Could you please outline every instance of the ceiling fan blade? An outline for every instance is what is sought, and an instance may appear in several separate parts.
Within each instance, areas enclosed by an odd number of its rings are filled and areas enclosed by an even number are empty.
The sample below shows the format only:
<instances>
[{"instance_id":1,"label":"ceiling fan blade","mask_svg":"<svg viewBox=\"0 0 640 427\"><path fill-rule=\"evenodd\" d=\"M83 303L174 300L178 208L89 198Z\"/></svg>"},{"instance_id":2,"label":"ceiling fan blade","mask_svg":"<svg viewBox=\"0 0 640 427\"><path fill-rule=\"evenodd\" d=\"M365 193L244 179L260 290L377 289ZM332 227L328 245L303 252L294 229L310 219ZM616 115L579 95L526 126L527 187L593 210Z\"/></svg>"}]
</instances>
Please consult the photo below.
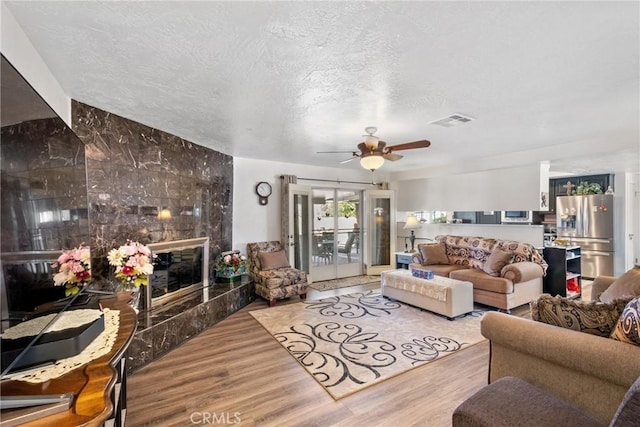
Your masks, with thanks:
<instances>
[{"instance_id":1,"label":"ceiling fan blade","mask_svg":"<svg viewBox=\"0 0 640 427\"><path fill-rule=\"evenodd\" d=\"M411 142L400 144L399 144L387 147L386 151L389 152L393 151L411 149L422 148L426 148L430 146L430 141L426 140L421 140L417 141Z\"/></svg>"},{"instance_id":2,"label":"ceiling fan blade","mask_svg":"<svg viewBox=\"0 0 640 427\"><path fill-rule=\"evenodd\" d=\"M344 164L352 161L356 159L357 157L358 156L353 156L353 157L343 160L338 163L343 164Z\"/></svg>"},{"instance_id":3,"label":"ceiling fan blade","mask_svg":"<svg viewBox=\"0 0 640 427\"><path fill-rule=\"evenodd\" d=\"M394 153L388 152L390 153L385 153L381 156L385 159L391 161L396 161L402 159L403 157L404 156L400 155Z\"/></svg>"},{"instance_id":4,"label":"ceiling fan blade","mask_svg":"<svg viewBox=\"0 0 640 427\"><path fill-rule=\"evenodd\" d=\"M321 151L315 152L318 154L336 153L352 153L354 152L350 150L348 151Z\"/></svg>"}]
</instances>

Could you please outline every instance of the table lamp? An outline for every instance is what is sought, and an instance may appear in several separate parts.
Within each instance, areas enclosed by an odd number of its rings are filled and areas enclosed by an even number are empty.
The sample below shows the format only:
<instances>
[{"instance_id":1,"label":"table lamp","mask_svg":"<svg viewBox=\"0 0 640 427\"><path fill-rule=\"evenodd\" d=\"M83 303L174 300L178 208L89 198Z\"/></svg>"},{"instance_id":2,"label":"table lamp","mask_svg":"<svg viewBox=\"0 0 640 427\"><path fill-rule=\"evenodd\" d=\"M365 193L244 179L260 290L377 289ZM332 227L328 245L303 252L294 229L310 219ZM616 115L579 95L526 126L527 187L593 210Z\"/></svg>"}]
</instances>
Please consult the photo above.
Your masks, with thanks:
<instances>
[{"instance_id":1,"label":"table lamp","mask_svg":"<svg viewBox=\"0 0 640 427\"><path fill-rule=\"evenodd\" d=\"M414 252L414 248L415 236L414 230L420 228L421 224L418 220L416 216L413 214L407 217L405 224L403 228L405 230L411 230L411 234L409 238L409 239L411 243L411 252Z\"/></svg>"}]
</instances>

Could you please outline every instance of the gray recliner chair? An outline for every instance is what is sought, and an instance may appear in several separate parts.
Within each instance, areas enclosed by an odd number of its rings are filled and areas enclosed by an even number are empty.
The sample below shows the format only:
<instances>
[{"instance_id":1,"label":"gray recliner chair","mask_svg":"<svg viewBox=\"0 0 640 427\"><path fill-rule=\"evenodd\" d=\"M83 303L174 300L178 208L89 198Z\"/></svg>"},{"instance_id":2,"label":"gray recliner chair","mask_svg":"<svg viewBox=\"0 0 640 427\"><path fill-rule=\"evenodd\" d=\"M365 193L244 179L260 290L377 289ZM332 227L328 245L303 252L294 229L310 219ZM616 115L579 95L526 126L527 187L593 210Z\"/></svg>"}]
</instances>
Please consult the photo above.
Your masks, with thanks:
<instances>
[{"instance_id":1,"label":"gray recliner chair","mask_svg":"<svg viewBox=\"0 0 640 427\"><path fill-rule=\"evenodd\" d=\"M602 427L606 425L585 414L577 408L545 391L516 377L503 377L481 389L457 407L453 413L452 422L452 427L510 427L514 426L525 427L553 426L572 427ZM631 427L638 426L640 421L640 376L628 390L609 425L611 427Z\"/></svg>"}]
</instances>

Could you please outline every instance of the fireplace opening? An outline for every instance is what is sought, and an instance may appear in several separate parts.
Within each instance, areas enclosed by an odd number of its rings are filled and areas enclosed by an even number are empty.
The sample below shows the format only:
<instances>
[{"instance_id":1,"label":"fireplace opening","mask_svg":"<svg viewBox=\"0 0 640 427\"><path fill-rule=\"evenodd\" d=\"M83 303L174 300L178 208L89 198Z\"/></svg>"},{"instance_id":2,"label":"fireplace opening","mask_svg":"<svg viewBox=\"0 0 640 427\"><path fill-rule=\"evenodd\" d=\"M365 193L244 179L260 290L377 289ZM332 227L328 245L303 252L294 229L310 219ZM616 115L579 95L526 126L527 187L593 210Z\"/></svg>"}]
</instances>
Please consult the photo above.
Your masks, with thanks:
<instances>
[{"instance_id":1,"label":"fireplace opening","mask_svg":"<svg viewBox=\"0 0 640 427\"><path fill-rule=\"evenodd\" d=\"M149 307L153 309L171 303L192 293L201 290L205 291L209 284L208 275L209 267L208 238L189 239L148 244L155 257L154 273L150 276L146 295L145 308Z\"/></svg>"}]
</instances>

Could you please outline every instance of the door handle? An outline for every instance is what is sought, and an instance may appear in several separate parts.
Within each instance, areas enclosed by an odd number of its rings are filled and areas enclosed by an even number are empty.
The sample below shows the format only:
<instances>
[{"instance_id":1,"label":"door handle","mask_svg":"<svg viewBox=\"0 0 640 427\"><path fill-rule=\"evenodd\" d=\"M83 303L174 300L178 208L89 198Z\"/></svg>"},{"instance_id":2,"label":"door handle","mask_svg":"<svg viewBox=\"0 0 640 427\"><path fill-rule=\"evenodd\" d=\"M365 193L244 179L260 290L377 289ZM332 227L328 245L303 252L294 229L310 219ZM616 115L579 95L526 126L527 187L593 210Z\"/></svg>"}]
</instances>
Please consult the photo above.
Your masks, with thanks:
<instances>
[{"instance_id":1,"label":"door handle","mask_svg":"<svg viewBox=\"0 0 640 427\"><path fill-rule=\"evenodd\" d=\"M570 237L570 241L571 240L578 242L583 242L602 243L611 243L611 240L607 239L589 238L580 238Z\"/></svg>"},{"instance_id":2,"label":"door handle","mask_svg":"<svg viewBox=\"0 0 640 427\"><path fill-rule=\"evenodd\" d=\"M583 256L587 255L604 256L610 257L611 255L611 254L606 252L592 251L583 251L581 255Z\"/></svg>"}]
</instances>

